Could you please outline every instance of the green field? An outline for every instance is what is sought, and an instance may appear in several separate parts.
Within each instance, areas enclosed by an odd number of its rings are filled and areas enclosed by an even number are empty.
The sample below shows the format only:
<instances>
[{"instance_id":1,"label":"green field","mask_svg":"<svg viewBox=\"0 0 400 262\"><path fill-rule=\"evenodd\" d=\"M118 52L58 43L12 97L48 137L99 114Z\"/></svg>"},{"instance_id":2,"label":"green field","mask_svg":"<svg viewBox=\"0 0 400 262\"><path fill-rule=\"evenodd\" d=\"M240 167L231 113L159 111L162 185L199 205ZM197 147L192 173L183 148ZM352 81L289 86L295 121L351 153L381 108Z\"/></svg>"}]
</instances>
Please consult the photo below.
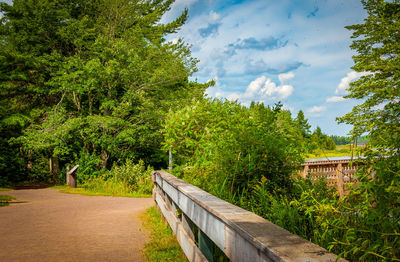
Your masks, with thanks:
<instances>
[{"instance_id":1,"label":"green field","mask_svg":"<svg viewBox=\"0 0 400 262\"><path fill-rule=\"evenodd\" d=\"M346 145L337 145L335 150L326 150L318 149L313 152L314 153L306 154L306 158L311 159L323 158L328 157L350 156L359 156L361 148L361 147L355 148L357 149L352 148L350 144Z\"/></svg>"}]
</instances>

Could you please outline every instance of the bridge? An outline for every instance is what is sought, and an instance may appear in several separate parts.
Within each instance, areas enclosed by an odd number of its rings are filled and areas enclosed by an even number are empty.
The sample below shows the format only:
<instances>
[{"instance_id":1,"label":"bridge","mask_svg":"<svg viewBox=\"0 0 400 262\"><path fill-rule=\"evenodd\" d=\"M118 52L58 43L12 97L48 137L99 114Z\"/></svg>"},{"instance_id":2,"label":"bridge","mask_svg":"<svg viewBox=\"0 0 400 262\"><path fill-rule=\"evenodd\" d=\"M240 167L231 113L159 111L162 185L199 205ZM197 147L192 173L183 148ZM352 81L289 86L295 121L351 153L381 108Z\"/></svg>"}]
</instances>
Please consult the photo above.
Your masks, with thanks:
<instances>
[{"instance_id":1,"label":"bridge","mask_svg":"<svg viewBox=\"0 0 400 262\"><path fill-rule=\"evenodd\" d=\"M189 261L231 261L235 262L242 261L260 262L265 261L296 261L300 262L331 261L336 261L337 256L329 252L323 248L287 231L255 214L224 201L164 171L154 171L152 177L154 184L153 197L165 219L169 224ZM342 258L337 261L347 261Z\"/></svg>"},{"instance_id":2,"label":"bridge","mask_svg":"<svg viewBox=\"0 0 400 262\"><path fill-rule=\"evenodd\" d=\"M340 198L349 193L349 189L348 185L351 183L357 183L356 171L359 166L362 162L358 161L363 158L341 157L333 157L329 159L309 159L305 161L302 165L303 171L299 174L304 178L313 179L322 178L326 181L327 185L331 186L336 188L339 193Z\"/></svg>"}]
</instances>

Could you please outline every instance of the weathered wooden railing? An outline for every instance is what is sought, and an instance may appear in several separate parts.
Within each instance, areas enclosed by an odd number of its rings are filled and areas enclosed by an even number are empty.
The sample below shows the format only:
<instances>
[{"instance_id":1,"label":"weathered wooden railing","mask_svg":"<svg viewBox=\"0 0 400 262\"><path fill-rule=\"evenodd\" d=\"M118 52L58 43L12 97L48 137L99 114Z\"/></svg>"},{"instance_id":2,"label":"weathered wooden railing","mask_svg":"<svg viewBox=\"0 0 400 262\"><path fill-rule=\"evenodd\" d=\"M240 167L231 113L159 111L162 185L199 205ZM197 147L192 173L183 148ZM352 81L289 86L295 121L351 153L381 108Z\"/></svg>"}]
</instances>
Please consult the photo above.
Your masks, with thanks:
<instances>
[{"instance_id":1,"label":"weathered wooden railing","mask_svg":"<svg viewBox=\"0 0 400 262\"><path fill-rule=\"evenodd\" d=\"M302 177L311 179L320 178L324 178L327 184L328 185L336 188L339 193L339 196L342 197L348 194L347 184L357 182L356 171L360 162L355 163L358 158L354 159L348 158L343 159L327 160L307 160L302 164L303 170L301 173Z\"/></svg>"},{"instance_id":2,"label":"weathered wooden railing","mask_svg":"<svg viewBox=\"0 0 400 262\"><path fill-rule=\"evenodd\" d=\"M336 261L336 255L329 253L325 249L289 232L262 218L250 212L222 200L164 171L154 171L152 176L154 183L153 196L164 217L171 227L189 261L212 261L218 256L223 256L225 260L257 262L266 261L300 261L304 262L321 261Z\"/></svg>"}]
</instances>

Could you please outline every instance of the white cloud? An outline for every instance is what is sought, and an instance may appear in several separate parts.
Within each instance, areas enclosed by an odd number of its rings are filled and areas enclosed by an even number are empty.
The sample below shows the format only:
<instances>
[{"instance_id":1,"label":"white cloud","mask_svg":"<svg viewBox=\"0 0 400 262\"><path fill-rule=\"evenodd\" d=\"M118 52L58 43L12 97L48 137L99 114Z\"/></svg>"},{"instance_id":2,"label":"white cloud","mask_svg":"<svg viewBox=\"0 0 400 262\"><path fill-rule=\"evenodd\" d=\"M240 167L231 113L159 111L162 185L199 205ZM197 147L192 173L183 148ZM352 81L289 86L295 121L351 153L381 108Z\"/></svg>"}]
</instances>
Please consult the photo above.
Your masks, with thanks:
<instances>
[{"instance_id":1,"label":"white cloud","mask_svg":"<svg viewBox=\"0 0 400 262\"><path fill-rule=\"evenodd\" d=\"M292 79L294 77L294 73L292 72L287 72L289 73L284 73L279 75L278 77L280 82L283 83L287 81L288 80Z\"/></svg>"},{"instance_id":2,"label":"white cloud","mask_svg":"<svg viewBox=\"0 0 400 262\"><path fill-rule=\"evenodd\" d=\"M283 100L288 98L292 94L294 90L293 86L289 85L283 85L281 80L281 85L278 85L269 78L265 76L261 76L250 83L244 93L239 95L240 99L248 101L254 101L277 100ZM288 79L288 74L281 74L278 78L283 80ZM294 77L294 73L292 77L290 74L289 78ZM236 98L238 94L235 94Z\"/></svg>"},{"instance_id":3,"label":"white cloud","mask_svg":"<svg viewBox=\"0 0 400 262\"><path fill-rule=\"evenodd\" d=\"M333 97L328 97L326 100L327 103L332 103L341 102L347 100L344 97L340 96L331 96Z\"/></svg>"},{"instance_id":4,"label":"white cloud","mask_svg":"<svg viewBox=\"0 0 400 262\"><path fill-rule=\"evenodd\" d=\"M183 6L187 7L195 3L196 2L198 1L196 0L176 0L174 3L174 5L179 6Z\"/></svg>"},{"instance_id":5,"label":"white cloud","mask_svg":"<svg viewBox=\"0 0 400 262\"><path fill-rule=\"evenodd\" d=\"M362 72L361 73L354 71L350 71L352 72L347 73L346 77L343 77L337 88L335 92L337 94L346 94L348 93L347 88L349 87L349 83L361 77L362 76L368 75L370 73Z\"/></svg>"},{"instance_id":6,"label":"white cloud","mask_svg":"<svg viewBox=\"0 0 400 262\"><path fill-rule=\"evenodd\" d=\"M209 14L209 19L208 17L209 23L213 23L218 22L219 18L220 20L220 15L212 10L211 10Z\"/></svg>"},{"instance_id":7,"label":"white cloud","mask_svg":"<svg viewBox=\"0 0 400 262\"><path fill-rule=\"evenodd\" d=\"M313 106L313 107L307 110L307 112L312 114L315 113L320 113L326 110L326 107L324 106Z\"/></svg>"}]
</instances>

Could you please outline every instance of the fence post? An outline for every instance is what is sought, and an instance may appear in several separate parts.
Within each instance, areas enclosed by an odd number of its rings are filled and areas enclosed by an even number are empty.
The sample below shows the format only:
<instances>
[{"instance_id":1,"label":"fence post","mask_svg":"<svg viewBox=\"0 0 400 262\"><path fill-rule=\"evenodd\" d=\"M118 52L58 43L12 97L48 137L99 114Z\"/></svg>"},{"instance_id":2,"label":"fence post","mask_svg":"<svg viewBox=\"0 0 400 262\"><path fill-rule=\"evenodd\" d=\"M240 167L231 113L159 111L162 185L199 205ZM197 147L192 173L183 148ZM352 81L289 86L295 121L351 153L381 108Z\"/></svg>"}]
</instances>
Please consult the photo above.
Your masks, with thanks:
<instances>
[{"instance_id":1,"label":"fence post","mask_svg":"<svg viewBox=\"0 0 400 262\"><path fill-rule=\"evenodd\" d=\"M308 165L305 165L303 169L303 173L302 174L303 178L307 178L308 171L309 167Z\"/></svg>"},{"instance_id":2,"label":"fence post","mask_svg":"<svg viewBox=\"0 0 400 262\"><path fill-rule=\"evenodd\" d=\"M344 197L343 174L343 168L341 163L340 162L337 166L336 172L337 178L337 188L339 193L339 197L342 198Z\"/></svg>"},{"instance_id":3,"label":"fence post","mask_svg":"<svg viewBox=\"0 0 400 262\"><path fill-rule=\"evenodd\" d=\"M169 149L169 164L168 168L171 173L172 167L172 151L170 147Z\"/></svg>"}]
</instances>

